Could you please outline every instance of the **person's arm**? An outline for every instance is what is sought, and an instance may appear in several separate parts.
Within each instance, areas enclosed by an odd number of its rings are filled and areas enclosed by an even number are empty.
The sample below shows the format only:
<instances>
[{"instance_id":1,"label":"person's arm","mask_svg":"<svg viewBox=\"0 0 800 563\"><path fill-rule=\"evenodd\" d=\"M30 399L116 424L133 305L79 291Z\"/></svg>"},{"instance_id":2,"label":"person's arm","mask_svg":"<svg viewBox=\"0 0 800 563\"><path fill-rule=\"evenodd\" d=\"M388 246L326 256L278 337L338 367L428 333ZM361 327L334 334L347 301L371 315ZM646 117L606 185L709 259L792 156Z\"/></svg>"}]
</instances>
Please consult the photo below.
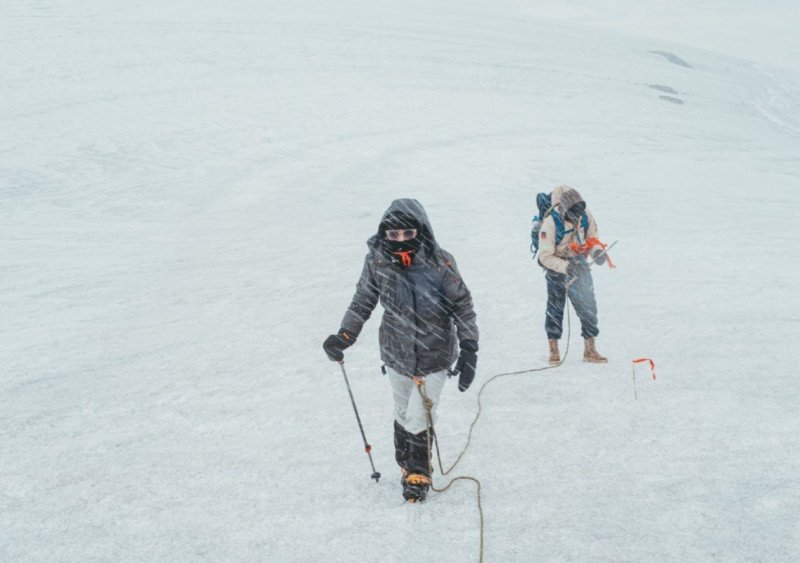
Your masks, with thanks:
<instances>
[{"instance_id":1,"label":"person's arm","mask_svg":"<svg viewBox=\"0 0 800 563\"><path fill-rule=\"evenodd\" d=\"M598 238L598 230L596 222L592 214L586 209L586 213L588 221L588 226L586 234L586 240L593 238Z\"/></svg>"},{"instance_id":2,"label":"person's arm","mask_svg":"<svg viewBox=\"0 0 800 563\"><path fill-rule=\"evenodd\" d=\"M458 338L460 342L471 340L477 343L479 334L476 322L476 317L470 292L463 280L453 258L448 256L448 270L444 285L444 295L447 305L457 329Z\"/></svg>"},{"instance_id":3,"label":"person's arm","mask_svg":"<svg viewBox=\"0 0 800 563\"><path fill-rule=\"evenodd\" d=\"M458 387L461 392L466 391L473 382L476 370L479 332L477 326L475 313L470 292L463 280L453 258L448 256L448 273L445 282L445 297L456 328L460 347L460 353L454 369L451 373L460 375Z\"/></svg>"},{"instance_id":4,"label":"person's arm","mask_svg":"<svg viewBox=\"0 0 800 563\"><path fill-rule=\"evenodd\" d=\"M356 291L352 300L345 314L341 324L341 328L349 333L354 340L360 333L365 323L370 317L377 304L379 297L379 288L376 282L373 267L373 261L370 255L367 254L361 276L356 286Z\"/></svg>"},{"instance_id":5,"label":"person's arm","mask_svg":"<svg viewBox=\"0 0 800 563\"><path fill-rule=\"evenodd\" d=\"M588 227L586 233L586 240L595 239L599 239L598 234L598 230L596 222L592 214L588 210L586 211L588 222ZM591 250L590 255L592 260L595 264L602 265L605 263L607 258L603 250L600 246L596 246Z\"/></svg>"},{"instance_id":6,"label":"person's arm","mask_svg":"<svg viewBox=\"0 0 800 563\"><path fill-rule=\"evenodd\" d=\"M343 351L354 344L363 327L364 323L368 320L379 299L379 291L377 285L375 284L371 257L367 255L362 273L357 285L354 297L343 318L340 329L337 334L330 335L323 343L323 348L330 360L342 362L344 358Z\"/></svg>"},{"instance_id":7,"label":"person's arm","mask_svg":"<svg viewBox=\"0 0 800 563\"><path fill-rule=\"evenodd\" d=\"M539 239L539 261L542 266L557 273L566 274L569 264L568 260L556 256L556 231L555 222L550 215L542 223Z\"/></svg>"}]
</instances>

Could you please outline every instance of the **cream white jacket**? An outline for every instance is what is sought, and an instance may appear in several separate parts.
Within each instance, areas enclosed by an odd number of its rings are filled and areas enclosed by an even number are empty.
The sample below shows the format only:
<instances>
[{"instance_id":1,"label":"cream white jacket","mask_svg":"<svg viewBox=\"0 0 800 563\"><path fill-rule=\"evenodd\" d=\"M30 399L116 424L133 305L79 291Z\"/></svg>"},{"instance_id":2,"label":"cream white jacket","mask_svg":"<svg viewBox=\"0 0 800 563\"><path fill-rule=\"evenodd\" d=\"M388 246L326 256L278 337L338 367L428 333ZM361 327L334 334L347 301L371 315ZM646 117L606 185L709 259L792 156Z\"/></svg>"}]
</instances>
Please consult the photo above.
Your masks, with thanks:
<instances>
[{"instance_id":1,"label":"cream white jacket","mask_svg":"<svg viewBox=\"0 0 800 563\"><path fill-rule=\"evenodd\" d=\"M557 273L566 274L570 258L579 256L568 246L572 243L584 244L589 238L598 237L597 226L593 216L589 210L585 211L588 221L588 228L584 230L579 221L576 226L564 218L567 210L560 205L563 194L569 190L574 190L568 186L559 186L552 192L551 201L554 207L564 222L565 233L560 243L556 246L556 229L555 222L551 214L543 220L539 236L539 247L538 260L542 266Z\"/></svg>"}]
</instances>

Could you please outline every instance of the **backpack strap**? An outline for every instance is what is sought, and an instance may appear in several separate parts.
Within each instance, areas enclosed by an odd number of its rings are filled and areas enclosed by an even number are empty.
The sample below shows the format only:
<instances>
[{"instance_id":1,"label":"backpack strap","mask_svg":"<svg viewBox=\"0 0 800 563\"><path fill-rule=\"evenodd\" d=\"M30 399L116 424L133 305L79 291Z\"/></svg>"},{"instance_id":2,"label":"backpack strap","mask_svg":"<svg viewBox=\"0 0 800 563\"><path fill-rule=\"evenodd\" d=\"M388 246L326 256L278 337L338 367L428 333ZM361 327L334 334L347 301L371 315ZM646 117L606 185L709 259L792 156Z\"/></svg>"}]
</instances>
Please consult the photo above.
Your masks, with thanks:
<instances>
[{"instance_id":1,"label":"backpack strap","mask_svg":"<svg viewBox=\"0 0 800 563\"><path fill-rule=\"evenodd\" d=\"M564 222L557 211L553 208L550 215L553 219L555 225L556 231L556 237L555 244L557 245L561 243L565 234L565 226Z\"/></svg>"},{"instance_id":2,"label":"backpack strap","mask_svg":"<svg viewBox=\"0 0 800 563\"><path fill-rule=\"evenodd\" d=\"M565 228L565 224L563 220L554 208L550 213L554 221L556 229L556 245L560 244L567 232ZM580 223L585 236L588 232L589 222L585 210L582 214ZM576 235L580 241L580 233L576 231Z\"/></svg>"},{"instance_id":3,"label":"backpack strap","mask_svg":"<svg viewBox=\"0 0 800 563\"><path fill-rule=\"evenodd\" d=\"M588 217L585 211L582 214L580 223L584 233L584 237L588 239L588 228L589 226ZM576 232L576 236L580 242L580 234Z\"/></svg>"}]
</instances>

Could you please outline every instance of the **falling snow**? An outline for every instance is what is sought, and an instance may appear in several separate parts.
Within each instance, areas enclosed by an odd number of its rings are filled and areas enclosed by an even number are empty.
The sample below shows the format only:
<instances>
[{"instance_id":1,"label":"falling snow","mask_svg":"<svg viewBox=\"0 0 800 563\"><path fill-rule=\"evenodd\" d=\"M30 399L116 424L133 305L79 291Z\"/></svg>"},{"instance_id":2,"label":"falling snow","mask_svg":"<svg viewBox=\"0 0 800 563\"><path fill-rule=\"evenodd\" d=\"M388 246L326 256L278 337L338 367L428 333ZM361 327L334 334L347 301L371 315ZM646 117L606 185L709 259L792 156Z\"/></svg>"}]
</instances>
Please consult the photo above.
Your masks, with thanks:
<instances>
[{"instance_id":1,"label":"falling snow","mask_svg":"<svg viewBox=\"0 0 800 563\"><path fill-rule=\"evenodd\" d=\"M381 481L374 483L338 365L327 360L320 345L339 325L360 274L368 240L392 199L414 197L424 204L440 244L454 255L472 295L481 335L477 378L466 394L450 379L442 392L437 429L446 463L464 446L480 386L494 374L546 365L545 280L528 251L536 194L564 183L578 188L591 210L618 269L594 268L604 366L583 364L575 317L566 362L557 369L496 380L482 394L482 416L456 472L482 480L487 561L796 561L800 559L800 418L796 350L800 326L798 218L800 211L800 49L795 28L800 12L792 2L609 2L601 10L580 2L459 1L386 3L363 0L100 1L6 2L0 9L0 312L0 561L477 561L478 516L473 485L464 481L416 506L403 505L393 452L391 386L380 370L377 312L344 357ZM657 379L641 364L633 390L633 359L653 358Z\"/></svg>"}]
</instances>

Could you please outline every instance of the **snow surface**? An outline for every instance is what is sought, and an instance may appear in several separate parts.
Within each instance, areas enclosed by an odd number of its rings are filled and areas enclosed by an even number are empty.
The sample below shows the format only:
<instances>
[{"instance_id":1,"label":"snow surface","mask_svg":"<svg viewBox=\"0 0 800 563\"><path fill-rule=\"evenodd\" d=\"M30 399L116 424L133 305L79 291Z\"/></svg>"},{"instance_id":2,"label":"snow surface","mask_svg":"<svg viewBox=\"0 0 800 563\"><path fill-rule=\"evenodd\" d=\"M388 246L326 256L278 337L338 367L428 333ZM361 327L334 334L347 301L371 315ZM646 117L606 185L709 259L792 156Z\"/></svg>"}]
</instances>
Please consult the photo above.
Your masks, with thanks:
<instances>
[{"instance_id":1,"label":"snow surface","mask_svg":"<svg viewBox=\"0 0 800 563\"><path fill-rule=\"evenodd\" d=\"M382 481L373 483L340 372L320 350L324 336L337 330L381 212L396 197L417 197L426 206L441 244L455 254L474 298L482 335L477 382L467 394L445 387L438 428L446 463L459 453L475 411L477 388L493 374L544 365L544 279L527 252L535 193L569 182L584 194L619 267L595 272L606 367L581 363L577 329L566 365L548 372L502 379L487 388L472 445L456 472L481 479L486 523L486 561L800 561L800 406L796 355L800 326L800 194L800 81L797 2L787 0L711 2L587 2L298 0L46 1L4 2L0 8L0 447L0 561L475 561L478 555L478 518L473 485L464 482L418 506L403 505L393 456L390 388L379 370L376 312L346 363ZM656 360L657 381L639 371L639 401L633 401L631 360L644 355Z\"/></svg>"}]
</instances>

